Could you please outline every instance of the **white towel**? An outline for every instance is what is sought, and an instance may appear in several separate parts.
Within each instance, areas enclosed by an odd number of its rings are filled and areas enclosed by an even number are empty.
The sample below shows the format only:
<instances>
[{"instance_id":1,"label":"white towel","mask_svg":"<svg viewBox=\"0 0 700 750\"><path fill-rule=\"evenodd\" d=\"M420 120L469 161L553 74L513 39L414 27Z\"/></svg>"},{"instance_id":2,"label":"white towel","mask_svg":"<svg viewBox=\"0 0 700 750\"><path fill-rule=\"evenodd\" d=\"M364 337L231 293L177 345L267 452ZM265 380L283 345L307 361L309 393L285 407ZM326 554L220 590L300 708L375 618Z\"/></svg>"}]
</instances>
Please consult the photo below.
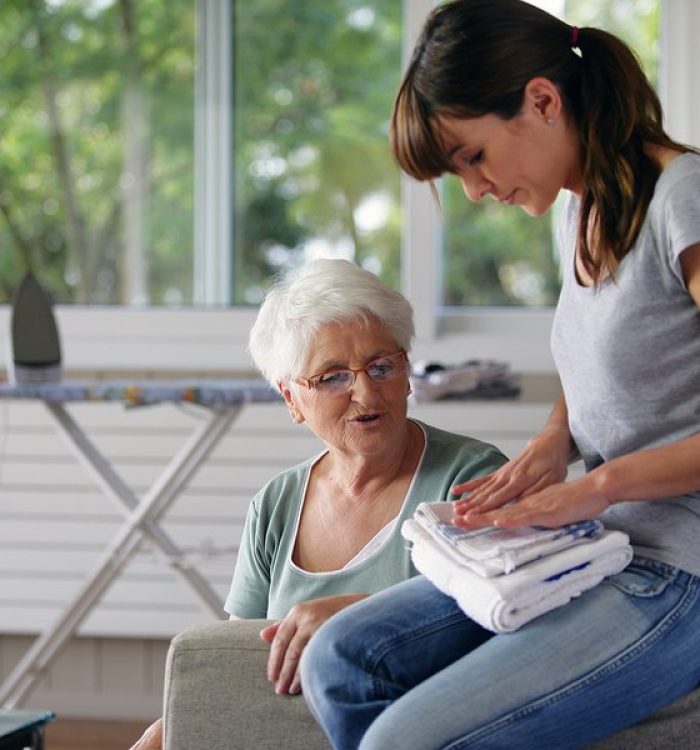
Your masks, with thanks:
<instances>
[{"instance_id":1,"label":"white towel","mask_svg":"<svg viewBox=\"0 0 700 750\"><path fill-rule=\"evenodd\" d=\"M484 578L458 562L454 555L446 554L443 547L412 518L402 524L402 535L412 543L411 556L416 569L426 576L439 590L453 598L467 615L485 628L497 633L512 632L534 618L566 603L586 590L596 585L605 577L621 571L630 563L633 554L626 534L616 531L602 531L597 538L577 544L548 556L528 563L511 573L490 578Z\"/></svg>"},{"instance_id":2,"label":"white towel","mask_svg":"<svg viewBox=\"0 0 700 750\"><path fill-rule=\"evenodd\" d=\"M535 527L524 527L505 529L492 527L470 530L454 526L451 522L454 502L419 503L414 513L414 520L428 532L446 553L481 576L490 577L511 572L522 565L578 543L585 542L599 534L603 529L602 523L595 520L587 520L555 528Z\"/></svg>"}]
</instances>

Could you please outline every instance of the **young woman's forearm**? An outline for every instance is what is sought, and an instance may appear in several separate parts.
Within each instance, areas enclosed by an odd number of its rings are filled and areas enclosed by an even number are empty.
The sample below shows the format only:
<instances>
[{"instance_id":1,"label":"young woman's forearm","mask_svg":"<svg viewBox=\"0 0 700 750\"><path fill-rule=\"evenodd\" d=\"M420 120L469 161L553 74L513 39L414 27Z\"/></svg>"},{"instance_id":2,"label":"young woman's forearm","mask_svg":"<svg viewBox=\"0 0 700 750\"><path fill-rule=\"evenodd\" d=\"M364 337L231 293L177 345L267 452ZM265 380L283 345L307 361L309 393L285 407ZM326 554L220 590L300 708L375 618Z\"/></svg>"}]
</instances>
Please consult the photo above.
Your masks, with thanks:
<instances>
[{"instance_id":1,"label":"young woman's forearm","mask_svg":"<svg viewBox=\"0 0 700 750\"><path fill-rule=\"evenodd\" d=\"M639 451L608 461L590 472L588 476L600 486L601 492L611 504L619 502L656 499L679 495L700 490L700 434L698 434L660 447Z\"/></svg>"}]
</instances>

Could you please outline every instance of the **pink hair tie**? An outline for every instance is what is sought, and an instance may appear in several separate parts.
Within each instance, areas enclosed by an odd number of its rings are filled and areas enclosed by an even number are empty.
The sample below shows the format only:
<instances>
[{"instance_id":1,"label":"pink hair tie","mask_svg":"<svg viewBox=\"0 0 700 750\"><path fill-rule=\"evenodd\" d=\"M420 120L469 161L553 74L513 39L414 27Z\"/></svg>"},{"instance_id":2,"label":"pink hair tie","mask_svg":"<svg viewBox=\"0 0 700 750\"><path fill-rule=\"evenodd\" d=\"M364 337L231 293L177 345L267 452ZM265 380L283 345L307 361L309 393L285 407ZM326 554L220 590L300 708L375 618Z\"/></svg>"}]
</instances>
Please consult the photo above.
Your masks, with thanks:
<instances>
[{"instance_id":1,"label":"pink hair tie","mask_svg":"<svg viewBox=\"0 0 700 750\"><path fill-rule=\"evenodd\" d=\"M579 29L577 26L573 26L571 36L571 47L574 48L578 47L579 33Z\"/></svg>"},{"instance_id":2,"label":"pink hair tie","mask_svg":"<svg viewBox=\"0 0 700 750\"><path fill-rule=\"evenodd\" d=\"M571 34L571 49L580 59L582 56L582 52L579 46L579 41L580 31L577 26L573 26Z\"/></svg>"}]
</instances>

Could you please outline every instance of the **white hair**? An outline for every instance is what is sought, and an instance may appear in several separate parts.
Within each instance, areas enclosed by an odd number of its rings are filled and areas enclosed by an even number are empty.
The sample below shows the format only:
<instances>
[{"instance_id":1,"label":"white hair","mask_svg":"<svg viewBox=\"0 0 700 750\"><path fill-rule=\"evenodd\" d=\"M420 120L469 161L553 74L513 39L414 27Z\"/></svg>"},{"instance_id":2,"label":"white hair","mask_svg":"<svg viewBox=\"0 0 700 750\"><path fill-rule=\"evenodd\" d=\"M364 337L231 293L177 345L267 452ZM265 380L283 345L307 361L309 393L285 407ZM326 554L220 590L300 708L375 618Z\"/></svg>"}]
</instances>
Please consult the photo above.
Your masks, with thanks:
<instances>
[{"instance_id":1,"label":"white hair","mask_svg":"<svg viewBox=\"0 0 700 750\"><path fill-rule=\"evenodd\" d=\"M374 319L391 334L399 348L408 351L414 334L413 311L409 302L402 294L385 286L376 276L348 261L337 259L320 259L305 265L278 281L268 292L249 335L249 350L256 365L263 375L273 386L299 376L315 335L321 327L329 323L361 321L368 323Z\"/></svg>"}]
</instances>

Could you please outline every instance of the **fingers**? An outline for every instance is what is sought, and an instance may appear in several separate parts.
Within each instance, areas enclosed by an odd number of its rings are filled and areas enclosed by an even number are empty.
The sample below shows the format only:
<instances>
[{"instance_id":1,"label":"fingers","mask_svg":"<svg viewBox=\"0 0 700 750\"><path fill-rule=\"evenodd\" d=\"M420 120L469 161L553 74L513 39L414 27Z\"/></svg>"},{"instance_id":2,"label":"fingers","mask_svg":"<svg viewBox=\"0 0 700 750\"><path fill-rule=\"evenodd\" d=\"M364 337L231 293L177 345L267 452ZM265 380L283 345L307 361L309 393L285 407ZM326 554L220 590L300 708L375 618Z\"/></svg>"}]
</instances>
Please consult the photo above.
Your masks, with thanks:
<instances>
[{"instance_id":1,"label":"fingers","mask_svg":"<svg viewBox=\"0 0 700 750\"><path fill-rule=\"evenodd\" d=\"M267 676L270 681L275 683L275 692L279 694L295 694L300 692L299 664L303 650L310 638L311 633L307 633L297 627L294 619L290 618L285 619L262 630L261 635L265 641L272 633L271 648L267 668Z\"/></svg>"},{"instance_id":2,"label":"fingers","mask_svg":"<svg viewBox=\"0 0 700 750\"><path fill-rule=\"evenodd\" d=\"M527 526L557 527L578 519L573 518L567 508L535 504L524 503L515 505L512 509L494 512L491 517L492 525L502 528L507 528Z\"/></svg>"},{"instance_id":3,"label":"fingers","mask_svg":"<svg viewBox=\"0 0 700 750\"><path fill-rule=\"evenodd\" d=\"M593 493L584 478L570 483L560 483L546 486L538 492L534 492L515 503L489 511L484 511L480 508L469 511L462 519L461 525L469 527L477 527L490 525L502 528L526 526L535 526L556 527L586 519L595 518L610 505L606 498Z\"/></svg>"},{"instance_id":4,"label":"fingers","mask_svg":"<svg viewBox=\"0 0 700 750\"><path fill-rule=\"evenodd\" d=\"M464 516L473 511L483 513L503 507L515 501L520 502L524 499L538 493L552 484L553 480L549 474L533 479L516 472L511 476L490 484L481 491L466 499L455 503L454 508L455 517Z\"/></svg>"},{"instance_id":5,"label":"fingers","mask_svg":"<svg viewBox=\"0 0 700 750\"><path fill-rule=\"evenodd\" d=\"M268 659L267 672L268 681L276 682L281 671L289 644L294 636L295 628L294 624L284 620L277 623L278 627L271 642L271 647Z\"/></svg>"},{"instance_id":6,"label":"fingers","mask_svg":"<svg viewBox=\"0 0 700 750\"><path fill-rule=\"evenodd\" d=\"M504 528L535 525L550 526L560 525L551 522L551 518L534 508L521 507L521 503L516 503L504 508L497 508L489 510L482 507L469 510L463 515L453 518L453 525L467 529L476 529L491 526Z\"/></svg>"},{"instance_id":7,"label":"fingers","mask_svg":"<svg viewBox=\"0 0 700 750\"><path fill-rule=\"evenodd\" d=\"M482 513L499 508L537 493L549 486L562 480L557 473L547 468L535 465L529 466L517 460L506 465L499 471L485 478L469 492L467 497L454 501L454 509L455 519L477 510Z\"/></svg>"},{"instance_id":8,"label":"fingers","mask_svg":"<svg viewBox=\"0 0 700 750\"><path fill-rule=\"evenodd\" d=\"M308 644L309 637L298 636L288 647L282 667L275 686L275 692L279 694L298 694L300 691L300 678L299 669L301 656L304 648Z\"/></svg>"},{"instance_id":9,"label":"fingers","mask_svg":"<svg viewBox=\"0 0 700 750\"><path fill-rule=\"evenodd\" d=\"M455 516L463 515L472 510L479 510L483 511L498 508L516 498L519 493L511 484L507 484L501 487L494 487L489 492L481 493L455 504L454 509Z\"/></svg>"},{"instance_id":10,"label":"fingers","mask_svg":"<svg viewBox=\"0 0 700 750\"><path fill-rule=\"evenodd\" d=\"M159 718L147 728L142 736L129 750L162 750L162 742L163 738L162 727L162 719Z\"/></svg>"},{"instance_id":11,"label":"fingers","mask_svg":"<svg viewBox=\"0 0 700 750\"><path fill-rule=\"evenodd\" d=\"M297 630L294 635L288 642L284 640L284 636L278 635L274 640L268 664L268 679L275 683L275 692L279 694L296 694L300 692L299 664L303 650L310 638Z\"/></svg>"},{"instance_id":12,"label":"fingers","mask_svg":"<svg viewBox=\"0 0 700 750\"><path fill-rule=\"evenodd\" d=\"M455 501L454 506L455 515L462 515L475 508L486 510L496 508L516 498L522 492L522 482L518 476L502 474L504 475L494 475L474 490L470 492L468 497Z\"/></svg>"},{"instance_id":13,"label":"fingers","mask_svg":"<svg viewBox=\"0 0 700 750\"><path fill-rule=\"evenodd\" d=\"M262 640L270 644L272 644L280 624L280 620L267 626L260 631L260 636Z\"/></svg>"},{"instance_id":14,"label":"fingers","mask_svg":"<svg viewBox=\"0 0 700 750\"><path fill-rule=\"evenodd\" d=\"M473 529L489 526L507 527L537 525L550 526L560 525L556 515L552 515L552 508L543 506L541 493L551 485L551 480L547 477L542 477L520 492L521 481L509 481L501 488L493 490L491 495L484 498L479 497L468 502L458 503L451 523L462 528Z\"/></svg>"},{"instance_id":15,"label":"fingers","mask_svg":"<svg viewBox=\"0 0 700 750\"><path fill-rule=\"evenodd\" d=\"M566 476L566 470L569 447L568 442L566 456L561 449L559 432L554 440L549 433L544 433L537 438L532 438L521 453L491 474L454 486L451 491L453 495L465 495L454 501L455 524L462 525L457 521L460 517L465 521L467 514L476 524L477 510L482 514L479 521L479 525L485 525L487 520L484 514L538 493L548 486L563 481Z\"/></svg>"},{"instance_id":16,"label":"fingers","mask_svg":"<svg viewBox=\"0 0 700 750\"><path fill-rule=\"evenodd\" d=\"M471 492L487 482L493 475L486 475L488 476L481 477L456 485L451 489L451 493L457 495L461 495L465 493Z\"/></svg>"},{"instance_id":17,"label":"fingers","mask_svg":"<svg viewBox=\"0 0 700 750\"><path fill-rule=\"evenodd\" d=\"M263 639L271 643L270 655L268 661L267 675L269 680L275 683L275 691L279 694L289 693L294 694L301 692L299 669L300 660L304 649L315 631L333 614L356 601L365 598L366 594L346 594L335 596L325 597L300 603L292 607L284 619L263 629L260 634Z\"/></svg>"},{"instance_id":18,"label":"fingers","mask_svg":"<svg viewBox=\"0 0 700 750\"><path fill-rule=\"evenodd\" d=\"M464 517L461 523L470 528L489 526L494 526L500 528L507 528L538 525L536 526L554 527L562 524L551 513L537 508L523 507L519 503L507 509L497 509L492 511L482 512L480 510L472 511Z\"/></svg>"}]
</instances>

